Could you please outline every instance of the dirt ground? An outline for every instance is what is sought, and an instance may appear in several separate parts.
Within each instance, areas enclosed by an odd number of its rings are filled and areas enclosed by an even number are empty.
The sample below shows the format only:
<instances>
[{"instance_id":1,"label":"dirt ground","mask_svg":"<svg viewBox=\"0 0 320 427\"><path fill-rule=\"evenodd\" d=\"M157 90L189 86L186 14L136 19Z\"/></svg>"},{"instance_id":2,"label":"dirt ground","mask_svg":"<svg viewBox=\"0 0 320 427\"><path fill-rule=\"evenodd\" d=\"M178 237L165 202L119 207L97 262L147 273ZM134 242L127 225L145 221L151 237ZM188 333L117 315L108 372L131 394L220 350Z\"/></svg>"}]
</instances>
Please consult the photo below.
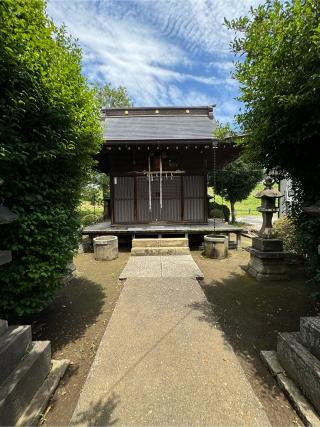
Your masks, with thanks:
<instances>
[{"instance_id":1,"label":"dirt ground","mask_svg":"<svg viewBox=\"0 0 320 427\"><path fill-rule=\"evenodd\" d=\"M52 357L58 359L66 358L72 361L43 417L43 423L49 426L68 426L69 422L92 363L98 346L122 289L122 285L118 278L130 254L128 251L119 253L119 258L111 262L101 262L95 261L92 253L80 254L74 260L77 270L77 277L62 289L55 300L32 325L34 339L50 340L52 348Z\"/></svg>"},{"instance_id":2,"label":"dirt ground","mask_svg":"<svg viewBox=\"0 0 320 427\"><path fill-rule=\"evenodd\" d=\"M219 261L203 258L200 251L192 251L192 255L205 276L202 285L207 298L213 304L214 320L211 309L209 313L202 307L198 307L201 320L214 323L218 321L227 341L233 346L246 375L263 406L273 426L282 426L303 425L298 417L260 360L259 351L276 349L276 335L278 331L291 331L298 330L300 316L314 315L314 302L310 295L314 290L311 286L306 284L306 279L301 272L288 282L259 283L245 274L239 266L248 262L248 254L245 250L231 251L228 259ZM50 339L54 358L67 358L72 362L53 397L43 418L43 423L49 426L64 426L68 424L98 347L123 285L117 279L130 254L126 251L121 251L118 259L111 262L96 262L91 254L79 254L75 259L78 276L62 289L55 301L45 310L33 325L34 339ZM244 239L244 246L249 244L249 239Z\"/></svg>"},{"instance_id":3,"label":"dirt ground","mask_svg":"<svg viewBox=\"0 0 320 427\"><path fill-rule=\"evenodd\" d=\"M193 251L192 256L204 274L202 286L208 300L212 303L215 318L212 322L212 311L208 312L199 306L200 319L213 323L217 320L225 336L226 341L231 344L251 385L262 404L273 426L282 426L303 425L295 412L261 361L259 355L261 350L275 350L277 332L299 330L299 322L300 316L306 316L315 315L315 303L311 296L313 289L302 272L298 272L293 267L291 281L266 283L258 282L243 272L240 266L247 264L249 257L248 251L240 250L238 251L229 251L230 257L224 260L213 260L204 258L199 251ZM243 246L250 244L248 239L244 239Z\"/></svg>"}]
</instances>

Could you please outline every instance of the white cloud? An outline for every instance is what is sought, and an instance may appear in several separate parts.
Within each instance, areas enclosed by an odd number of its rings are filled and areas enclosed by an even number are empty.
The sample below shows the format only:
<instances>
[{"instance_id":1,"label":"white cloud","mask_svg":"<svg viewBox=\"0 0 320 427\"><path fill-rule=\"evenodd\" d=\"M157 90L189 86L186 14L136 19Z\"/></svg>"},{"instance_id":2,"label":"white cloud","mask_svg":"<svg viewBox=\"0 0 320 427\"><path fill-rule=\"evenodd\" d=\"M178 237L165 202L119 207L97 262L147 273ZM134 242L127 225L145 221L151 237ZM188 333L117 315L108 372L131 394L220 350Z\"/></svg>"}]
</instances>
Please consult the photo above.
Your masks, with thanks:
<instances>
[{"instance_id":1,"label":"white cloud","mask_svg":"<svg viewBox=\"0 0 320 427\"><path fill-rule=\"evenodd\" d=\"M225 18L230 19L247 14L250 6L257 6L261 0L168 0L146 1L137 0L135 4L147 14L155 25L160 26L161 32L168 37L179 38L183 41L183 46L194 52L201 50L213 53L228 51L228 45L232 38L232 34L223 24Z\"/></svg>"},{"instance_id":2,"label":"white cloud","mask_svg":"<svg viewBox=\"0 0 320 427\"><path fill-rule=\"evenodd\" d=\"M219 105L220 99L214 99L214 89L224 87L228 94L236 89L236 82L230 78L232 61L227 53L230 36L222 25L224 15L229 17L243 14L255 0L172 0L142 1L113 0L103 1L49 0L48 13L57 24L65 23L69 32L78 39L84 50L84 69L90 81L109 82L116 86L125 85L135 105L208 104L215 102ZM229 117L234 110L221 105L221 116ZM200 52L212 58L208 63L201 57Z\"/></svg>"}]
</instances>

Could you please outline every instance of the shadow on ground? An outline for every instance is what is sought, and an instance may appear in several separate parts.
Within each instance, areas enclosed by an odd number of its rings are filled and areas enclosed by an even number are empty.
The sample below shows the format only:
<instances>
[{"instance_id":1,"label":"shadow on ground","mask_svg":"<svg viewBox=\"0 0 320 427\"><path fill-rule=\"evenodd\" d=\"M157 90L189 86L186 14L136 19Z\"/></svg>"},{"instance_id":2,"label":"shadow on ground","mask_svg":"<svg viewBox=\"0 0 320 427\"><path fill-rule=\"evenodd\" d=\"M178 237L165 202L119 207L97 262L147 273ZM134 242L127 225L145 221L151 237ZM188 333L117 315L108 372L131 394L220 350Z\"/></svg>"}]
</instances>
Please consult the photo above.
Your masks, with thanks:
<instances>
[{"instance_id":1,"label":"shadow on ground","mask_svg":"<svg viewBox=\"0 0 320 427\"><path fill-rule=\"evenodd\" d=\"M291 425L299 421L268 371L261 362L260 355L260 350L276 350L277 332L299 330L300 316L315 316L315 303L311 295L315 288L307 283L307 278L299 269L295 270L291 266L291 277L295 278L285 282L259 282L241 270L240 265L248 262L248 254L241 251L231 253L230 258L222 261L204 259L199 252L193 255L197 263L204 273L205 279L200 283L207 297L208 303L194 305L191 307L199 312L199 321L204 321L222 330L225 338L226 346L232 346L252 386L266 410L272 425Z\"/></svg>"},{"instance_id":2,"label":"shadow on ground","mask_svg":"<svg viewBox=\"0 0 320 427\"><path fill-rule=\"evenodd\" d=\"M94 324L104 305L104 301L106 297L102 286L90 280L83 278L75 278L70 281L58 294L54 301L49 305L33 323L32 327L34 339L38 339L38 337L45 337L52 342L52 351L58 351L64 348L66 344L77 340L84 335L88 327Z\"/></svg>"},{"instance_id":3,"label":"shadow on ground","mask_svg":"<svg viewBox=\"0 0 320 427\"><path fill-rule=\"evenodd\" d=\"M82 425L99 426L110 426L115 424L120 420L112 417L112 413L120 401L119 396L114 392L111 397L107 401L99 400L98 402L90 404L90 412L86 411L77 413L79 414L74 418L70 424L70 426Z\"/></svg>"}]
</instances>

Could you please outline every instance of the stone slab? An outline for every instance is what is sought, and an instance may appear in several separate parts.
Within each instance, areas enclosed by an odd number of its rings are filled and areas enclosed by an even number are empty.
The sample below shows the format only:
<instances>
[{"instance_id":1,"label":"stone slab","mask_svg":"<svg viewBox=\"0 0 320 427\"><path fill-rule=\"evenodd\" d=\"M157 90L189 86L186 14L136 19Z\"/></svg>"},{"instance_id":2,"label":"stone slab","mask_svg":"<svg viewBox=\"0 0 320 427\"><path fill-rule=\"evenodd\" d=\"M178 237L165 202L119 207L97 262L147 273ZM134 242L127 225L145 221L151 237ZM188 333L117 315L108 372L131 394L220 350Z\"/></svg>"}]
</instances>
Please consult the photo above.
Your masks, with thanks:
<instances>
[{"instance_id":1,"label":"stone slab","mask_svg":"<svg viewBox=\"0 0 320 427\"><path fill-rule=\"evenodd\" d=\"M269 251L271 252L259 250L252 247L248 247L247 249L250 253L250 254L255 256L255 257L264 259L283 260L287 254L286 252L282 251Z\"/></svg>"},{"instance_id":2,"label":"stone slab","mask_svg":"<svg viewBox=\"0 0 320 427\"><path fill-rule=\"evenodd\" d=\"M284 368L281 365L277 357L277 353L273 351L261 351L261 357L263 361L272 374L276 379L279 385L298 414L305 425L311 427L320 427L320 419L315 410L308 400L303 396L301 392L291 379L286 376Z\"/></svg>"},{"instance_id":3,"label":"stone slab","mask_svg":"<svg viewBox=\"0 0 320 427\"><path fill-rule=\"evenodd\" d=\"M161 277L161 256L151 256L153 257L145 256L139 256L137 257L130 257L119 277L121 280L132 277Z\"/></svg>"},{"instance_id":4,"label":"stone slab","mask_svg":"<svg viewBox=\"0 0 320 427\"><path fill-rule=\"evenodd\" d=\"M130 257L120 276L121 280L129 278L146 277L185 277L204 278L203 274L195 262L190 254L188 255L181 255L173 256L175 255L161 256L138 256Z\"/></svg>"},{"instance_id":5,"label":"stone slab","mask_svg":"<svg viewBox=\"0 0 320 427\"><path fill-rule=\"evenodd\" d=\"M131 255L136 256L148 256L169 255L185 255L190 253L190 249L187 247L151 247L147 246L149 247L133 247L131 251Z\"/></svg>"},{"instance_id":6,"label":"stone slab","mask_svg":"<svg viewBox=\"0 0 320 427\"><path fill-rule=\"evenodd\" d=\"M303 395L299 389L291 379L284 374L279 374L277 377L277 381L280 387L284 392L293 406L303 422L306 426L311 427L320 427L320 419L316 412L314 408L310 403Z\"/></svg>"},{"instance_id":7,"label":"stone slab","mask_svg":"<svg viewBox=\"0 0 320 427\"><path fill-rule=\"evenodd\" d=\"M162 256L161 259L162 268L161 269L162 277L190 277L200 279L205 278L202 272L194 261L190 254L185 256L181 255L182 256L174 256L176 257L168 256Z\"/></svg>"},{"instance_id":8,"label":"stone slab","mask_svg":"<svg viewBox=\"0 0 320 427\"><path fill-rule=\"evenodd\" d=\"M284 369L279 362L276 352L272 351L261 351L260 354L261 358L265 365L270 371L272 375L272 376L276 377L278 374L285 373Z\"/></svg>"},{"instance_id":9,"label":"stone slab","mask_svg":"<svg viewBox=\"0 0 320 427\"><path fill-rule=\"evenodd\" d=\"M40 419L44 412L50 399L55 391L61 379L64 375L69 365L70 361L66 359L61 360L52 360L52 366L50 371L48 375L41 386L36 393L33 398L29 405L19 419L16 424L17 427L21 427L38 426Z\"/></svg>"},{"instance_id":10,"label":"stone slab","mask_svg":"<svg viewBox=\"0 0 320 427\"><path fill-rule=\"evenodd\" d=\"M308 348L310 352L320 360L320 317L301 317L300 320L300 330L301 340L304 345Z\"/></svg>"},{"instance_id":11,"label":"stone slab","mask_svg":"<svg viewBox=\"0 0 320 427\"><path fill-rule=\"evenodd\" d=\"M141 239L137 238L139 239L133 239L132 242L132 246L133 248L150 247L183 247L187 248L189 247L189 243L187 238L145 238Z\"/></svg>"},{"instance_id":12,"label":"stone slab","mask_svg":"<svg viewBox=\"0 0 320 427\"><path fill-rule=\"evenodd\" d=\"M129 426L180 426L184 425L247 426L270 426L269 421L245 376L236 356L220 329L216 328L214 320L210 315L211 309L196 279L178 277L174 278L128 279L121 294L100 345L71 420L70 426L124 425Z\"/></svg>"},{"instance_id":13,"label":"stone slab","mask_svg":"<svg viewBox=\"0 0 320 427\"><path fill-rule=\"evenodd\" d=\"M265 252L274 251L279 252L283 251L283 241L279 239L266 239L259 237L253 237L252 240L252 247L260 251L267 251Z\"/></svg>"},{"instance_id":14,"label":"stone slab","mask_svg":"<svg viewBox=\"0 0 320 427\"><path fill-rule=\"evenodd\" d=\"M302 344L300 340L300 334L298 333L279 333L277 343L277 355L281 364L290 378L299 386L303 393L311 402L314 406L316 410L320 413L320 361L307 350Z\"/></svg>"}]
</instances>

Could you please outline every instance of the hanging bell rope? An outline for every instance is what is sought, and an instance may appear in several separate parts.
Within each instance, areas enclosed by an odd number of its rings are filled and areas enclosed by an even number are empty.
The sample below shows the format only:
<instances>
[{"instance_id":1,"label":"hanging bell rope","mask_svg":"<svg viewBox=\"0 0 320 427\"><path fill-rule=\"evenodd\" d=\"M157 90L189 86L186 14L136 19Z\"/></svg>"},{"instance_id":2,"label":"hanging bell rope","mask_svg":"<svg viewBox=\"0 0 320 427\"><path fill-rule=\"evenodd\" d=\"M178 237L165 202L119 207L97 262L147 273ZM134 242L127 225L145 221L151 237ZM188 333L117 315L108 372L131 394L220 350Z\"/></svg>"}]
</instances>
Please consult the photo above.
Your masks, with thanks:
<instances>
[{"instance_id":1,"label":"hanging bell rope","mask_svg":"<svg viewBox=\"0 0 320 427\"><path fill-rule=\"evenodd\" d=\"M148 160L148 182L149 200L149 210L151 213L152 209L152 202L151 185L151 168L150 155L149 153Z\"/></svg>"},{"instance_id":2,"label":"hanging bell rope","mask_svg":"<svg viewBox=\"0 0 320 427\"><path fill-rule=\"evenodd\" d=\"M215 211L216 197L216 155L217 145L214 145L213 148L213 184L214 190L213 199L214 209ZM216 230L216 218L214 214L213 219L213 223L214 233Z\"/></svg>"},{"instance_id":3,"label":"hanging bell rope","mask_svg":"<svg viewBox=\"0 0 320 427\"><path fill-rule=\"evenodd\" d=\"M160 189L160 209L162 209L163 202L162 187L162 156L160 153L160 170L159 179L160 183L159 181Z\"/></svg>"}]
</instances>

